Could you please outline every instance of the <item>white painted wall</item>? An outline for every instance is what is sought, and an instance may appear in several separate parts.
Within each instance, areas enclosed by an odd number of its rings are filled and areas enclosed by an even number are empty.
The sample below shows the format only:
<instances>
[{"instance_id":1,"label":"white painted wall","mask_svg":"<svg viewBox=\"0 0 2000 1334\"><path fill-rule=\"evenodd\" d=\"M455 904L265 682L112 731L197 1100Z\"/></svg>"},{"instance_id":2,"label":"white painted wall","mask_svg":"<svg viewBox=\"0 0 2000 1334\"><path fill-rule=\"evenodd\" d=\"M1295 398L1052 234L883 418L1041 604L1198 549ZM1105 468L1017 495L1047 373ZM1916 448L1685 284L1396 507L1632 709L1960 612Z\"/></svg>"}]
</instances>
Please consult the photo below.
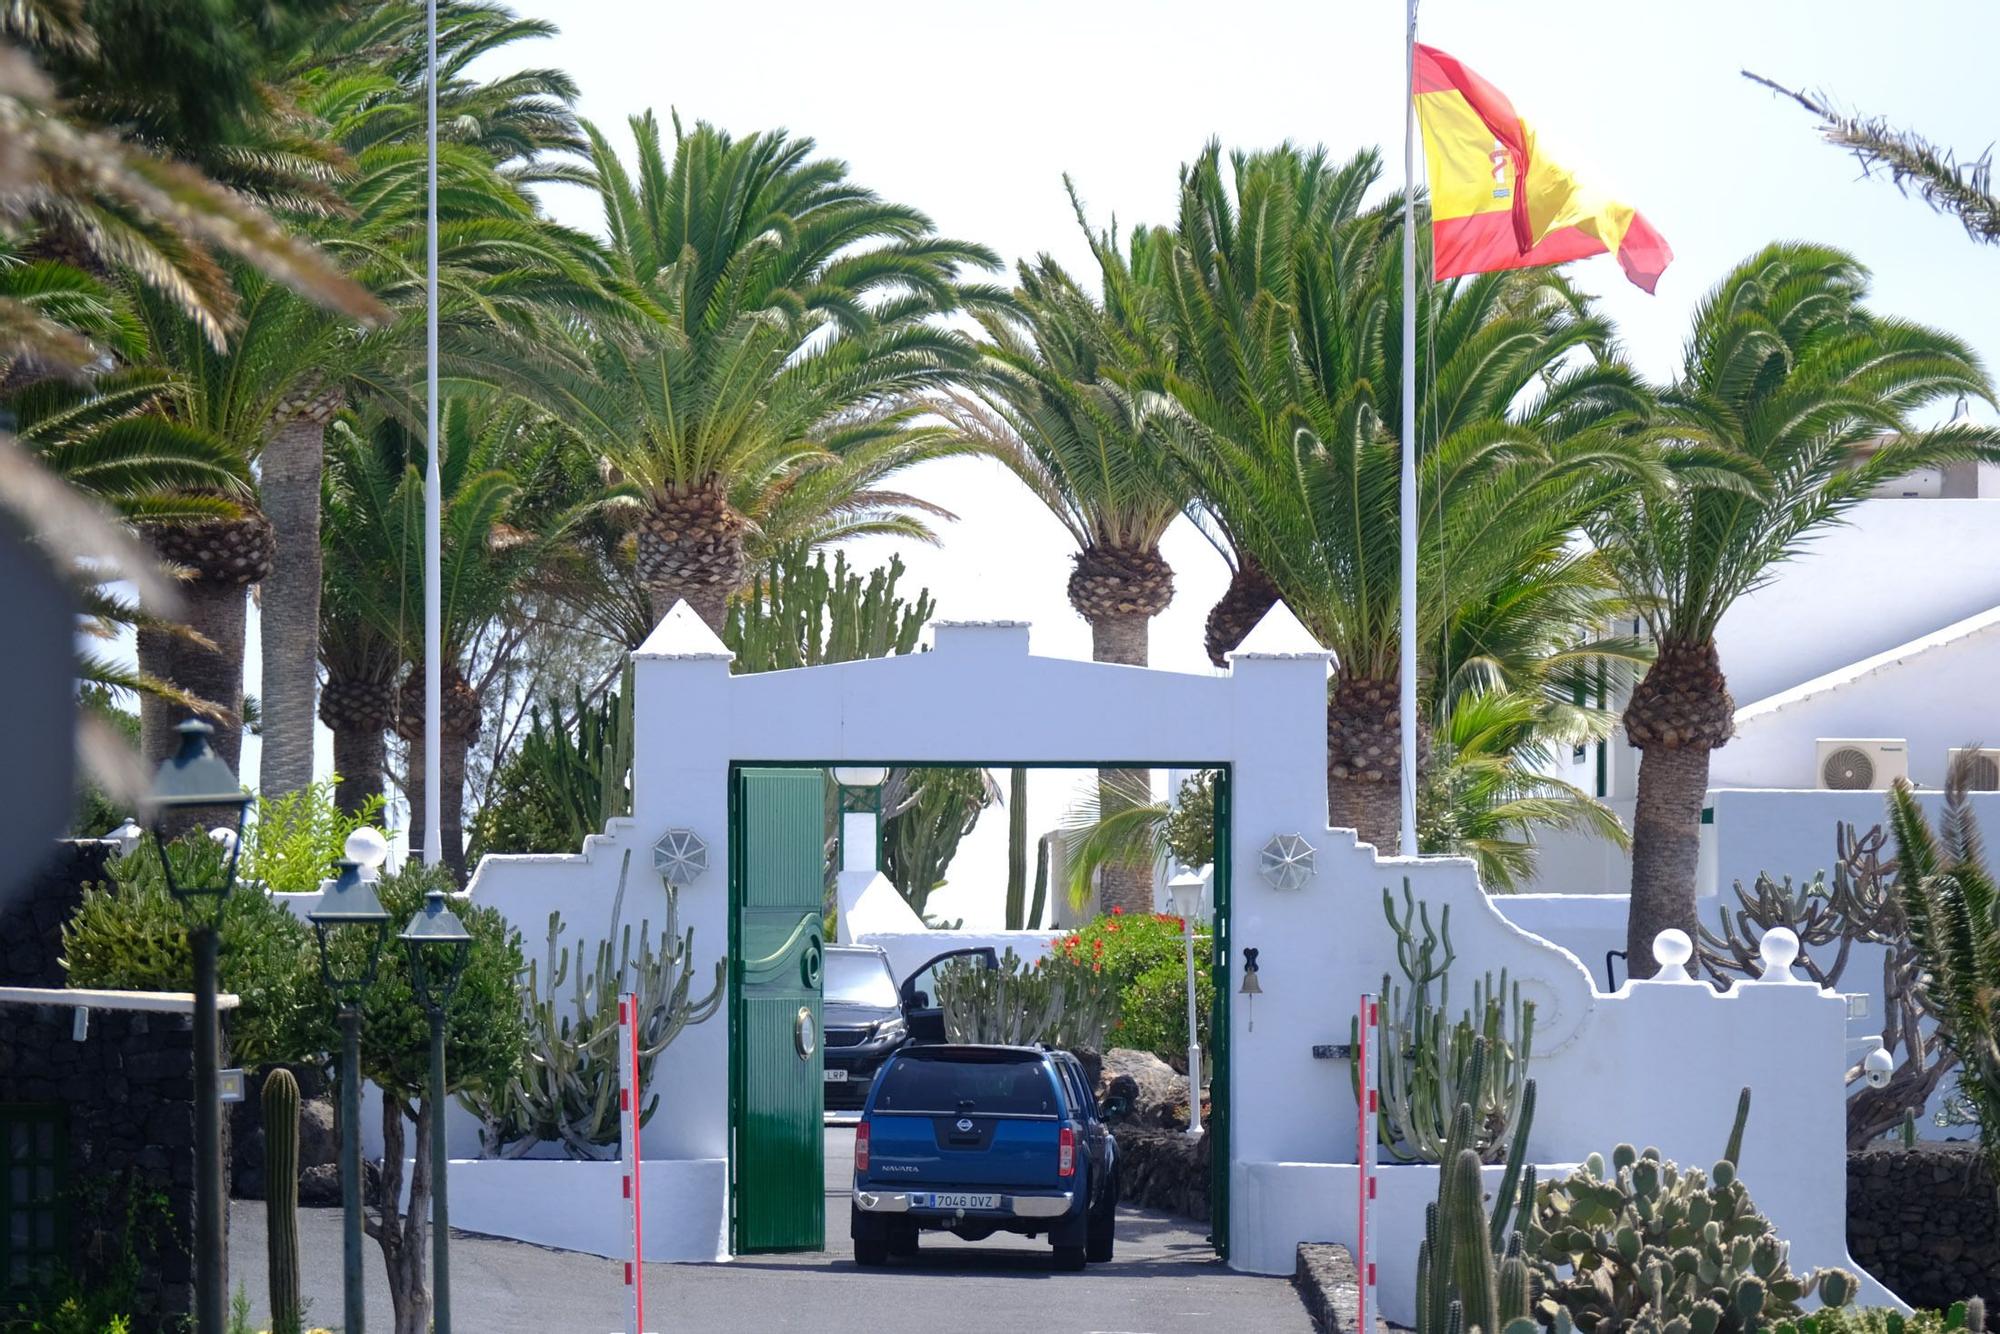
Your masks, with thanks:
<instances>
[{"instance_id":1,"label":"white painted wall","mask_svg":"<svg viewBox=\"0 0 2000 1334\"><path fill-rule=\"evenodd\" d=\"M1031 657L1025 625L940 625L932 654L732 678L720 643L681 607L635 655L639 743L634 779L635 813L572 857L488 858L470 888L537 940L554 905L579 929L607 917L621 852L635 850L627 918L658 910L647 849L667 827L691 828L710 842L710 871L680 896L681 920L695 929L697 961L714 960L726 937L728 763L942 761L1231 765L1233 777L1232 916L1219 929L1235 977L1244 947L1259 949L1261 990L1254 1007L1231 1006L1231 1262L1246 1269L1289 1273L1298 1241L1347 1238L1353 1203L1305 1166L1352 1163L1357 1121L1346 1069L1312 1057L1313 1044L1344 1040L1358 994L1376 988L1395 954L1380 895L1405 882L1437 912L1449 905L1461 971L1506 968L1538 1006L1537 1073L1544 1091L1531 1149L1540 1162L1565 1162L1627 1138L1697 1162L1711 1159L1722 1142L1739 1084L1757 1086L1748 1174L1804 1264L1844 1262L1842 1106L1844 1003L1810 988L1763 986L1724 999L1703 986L1643 986L1634 997L1600 997L1576 956L1511 924L1488 900L1466 860L1386 858L1326 823L1323 716L1329 658L1281 606L1249 638L1224 677ZM687 1031L663 1059L660 1111L642 1135L647 1159L713 1160L728 1156L727 1025L715 1022ZM1275 891L1256 872L1260 847L1279 834L1303 833L1319 850L1315 878L1298 891ZM719 1236L713 1194L693 1191L678 1202L684 1236ZM1384 1254L1416 1248L1412 1234L1383 1238ZM951 937L926 932L907 947L940 945Z\"/></svg>"},{"instance_id":2,"label":"white painted wall","mask_svg":"<svg viewBox=\"0 0 2000 1334\"><path fill-rule=\"evenodd\" d=\"M1736 602L1716 633L1722 664L1737 703L1743 707L1812 678L1883 651L2000 604L2000 499L1881 500L1866 501L1849 512L1846 524L1823 531L1797 559L1779 567L1771 583Z\"/></svg>"},{"instance_id":3,"label":"white painted wall","mask_svg":"<svg viewBox=\"0 0 2000 1334\"><path fill-rule=\"evenodd\" d=\"M1920 787L1941 788L1946 780L1950 749L1973 744L2000 744L2000 710L1995 707L1994 682L2000 678L2000 608L1991 610L1761 702L1738 709L1735 736L1712 756L1711 785L1717 788L1818 788L1817 743L1818 738L1899 738L1908 743L1909 777Z\"/></svg>"},{"instance_id":4,"label":"white painted wall","mask_svg":"<svg viewBox=\"0 0 2000 1334\"><path fill-rule=\"evenodd\" d=\"M1717 849L1717 878L1725 884L1738 878L1750 883L1760 871L1804 881L1833 862L1835 825L1850 822L1863 832L1886 821L1884 793L1751 789L1723 789L1710 792ZM1974 793L1969 796L1973 813L1985 830L2000 829L2000 793ZM1919 792L1918 802L1935 819L1944 801L1940 792Z\"/></svg>"}]
</instances>

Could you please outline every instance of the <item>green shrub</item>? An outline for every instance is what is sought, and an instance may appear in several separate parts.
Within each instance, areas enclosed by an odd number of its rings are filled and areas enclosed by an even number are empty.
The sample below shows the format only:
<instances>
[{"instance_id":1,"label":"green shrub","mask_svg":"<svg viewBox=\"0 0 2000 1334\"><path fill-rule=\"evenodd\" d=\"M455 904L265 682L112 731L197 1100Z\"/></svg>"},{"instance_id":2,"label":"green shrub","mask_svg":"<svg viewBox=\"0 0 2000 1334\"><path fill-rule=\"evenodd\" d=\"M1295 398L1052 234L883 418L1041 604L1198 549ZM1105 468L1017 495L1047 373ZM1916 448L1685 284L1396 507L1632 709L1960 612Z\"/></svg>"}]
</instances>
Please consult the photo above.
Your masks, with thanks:
<instances>
[{"instance_id":1,"label":"green shrub","mask_svg":"<svg viewBox=\"0 0 2000 1334\"><path fill-rule=\"evenodd\" d=\"M1054 938L1048 960L1049 968L1102 974L1119 990L1119 1019L1109 1039L1110 1044L1144 1050L1171 1062L1185 1059L1187 1046L1184 920L1172 914L1126 914L1116 909L1070 934ZM1196 928L1197 1003L1207 1049L1214 986L1208 967L1210 933L1206 927Z\"/></svg>"},{"instance_id":2,"label":"green shrub","mask_svg":"<svg viewBox=\"0 0 2000 1334\"><path fill-rule=\"evenodd\" d=\"M158 846L149 838L132 853L109 863L110 882L87 886L80 907L63 929L63 961L71 987L185 992L193 990L193 959L187 933L189 917L167 891ZM325 1048L314 1045L307 983L314 967L310 930L263 891L240 884L224 902L220 926L219 983L224 992L238 995L240 1006L226 1019L232 1057L244 1066L308 1061ZM170 846L177 877L215 879L222 869L223 849L197 830Z\"/></svg>"},{"instance_id":3,"label":"green shrub","mask_svg":"<svg viewBox=\"0 0 2000 1334\"><path fill-rule=\"evenodd\" d=\"M370 796L359 811L351 814L341 811L335 799L337 776L273 799L258 798L253 819L247 822L239 873L240 884L260 883L270 892L312 893L333 873L333 863L344 856L344 842L356 829L376 822L384 805L380 794Z\"/></svg>"},{"instance_id":4,"label":"green shrub","mask_svg":"<svg viewBox=\"0 0 2000 1334\"><path fill-rule=\"evenodd\" d=\"M527 972L518 931L507 925L498 911L454 900L452 907L472 937L465 972L450 1005L446 1029L448 1090L499 1090L516 1071L526 1038L519 990ZM390 918L390 934L380 953L377 977L364 996L361 1054L363 1075L405 1102L416 1100L428 1088L429 1022L414 994L406 952L394 936L417 911L430 887L457 892L448 868L410 863L377 883L377 893ZM306 1009L314 1026L317 1051L336 1049L335 1004L324 990L316 956L306 987ZM368 933L352 928L331 933L334 968L341 975L354 975L364 968Z\"/></svg>"},{"instance_id":5,"label":"green shrub","mask_svg":"<svg viewBox=\"0 0 2000 1334\"><path fill-rule=\"evenodd\" d=\"M1846 1307L1824 1308L1776 1325L1774 1334L1953 1334L1957 1331L1978 1331L1984 1329L1984 1306L1976 1298L1969 1302L1954 1303L1948 1310L1920 1309L1906 1314L1892 1307Z\"/></svg>"}]
</instances>

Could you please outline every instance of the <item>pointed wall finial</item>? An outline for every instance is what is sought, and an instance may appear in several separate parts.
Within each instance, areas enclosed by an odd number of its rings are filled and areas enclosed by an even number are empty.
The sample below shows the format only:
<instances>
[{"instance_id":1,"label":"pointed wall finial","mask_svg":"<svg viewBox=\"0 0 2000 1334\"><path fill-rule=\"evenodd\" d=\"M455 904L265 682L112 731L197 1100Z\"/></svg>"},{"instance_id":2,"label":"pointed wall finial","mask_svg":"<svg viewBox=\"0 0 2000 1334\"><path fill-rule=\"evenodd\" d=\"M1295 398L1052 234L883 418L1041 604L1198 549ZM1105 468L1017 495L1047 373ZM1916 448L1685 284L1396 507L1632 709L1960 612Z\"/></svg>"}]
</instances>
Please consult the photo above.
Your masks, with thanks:
<instances>
[{"instance_id":1,"label":"pointed wall finial","mask_svg":"<svg viewBox=\"0 0 2000 1334\"><path fill-rule=\"evenodd\" d=\"M734 655L715 632L699 617L685 600L678 600L633 655L636 660L710 660L733 661Z\"/></svg>"},{"instance_id":2,"label":"pointed wall finial","mask_svg":"<svg viewBox=\"0 0 2000 1334\"><path fill-rule=\"evenodd\" d=\"M1281 600L1272 606L1236 649L1226 656L1232 662L1245 659L1288 660L1312 658L1331 660L1331 652L1318 643L1285 602Z\"/></svg>"}]
</instances>

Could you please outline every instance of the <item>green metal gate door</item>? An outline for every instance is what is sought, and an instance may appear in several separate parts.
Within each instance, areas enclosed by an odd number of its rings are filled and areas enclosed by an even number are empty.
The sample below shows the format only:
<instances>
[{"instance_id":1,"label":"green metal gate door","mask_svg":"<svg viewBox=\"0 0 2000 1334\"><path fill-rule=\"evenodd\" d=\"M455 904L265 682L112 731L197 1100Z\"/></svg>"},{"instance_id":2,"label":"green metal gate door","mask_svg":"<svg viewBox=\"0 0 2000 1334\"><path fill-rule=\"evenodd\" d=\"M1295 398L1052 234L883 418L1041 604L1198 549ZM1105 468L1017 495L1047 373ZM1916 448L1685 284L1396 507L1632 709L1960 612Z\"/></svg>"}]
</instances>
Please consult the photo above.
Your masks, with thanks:
<instances>
[{"instance_id":1,"label":"green metal gate door","mask_svg":"<svg viewBox=\"0 0 2000 1334\"><path fill-rule=\"evenodd\" d=\"M739 769L732 794L732 919L731 1038L733 1250L740 1253L821 1249L825 1228L822 1057L820 1038L825 803L823 774L817 769Z\"/></svg>"}]
</instances>

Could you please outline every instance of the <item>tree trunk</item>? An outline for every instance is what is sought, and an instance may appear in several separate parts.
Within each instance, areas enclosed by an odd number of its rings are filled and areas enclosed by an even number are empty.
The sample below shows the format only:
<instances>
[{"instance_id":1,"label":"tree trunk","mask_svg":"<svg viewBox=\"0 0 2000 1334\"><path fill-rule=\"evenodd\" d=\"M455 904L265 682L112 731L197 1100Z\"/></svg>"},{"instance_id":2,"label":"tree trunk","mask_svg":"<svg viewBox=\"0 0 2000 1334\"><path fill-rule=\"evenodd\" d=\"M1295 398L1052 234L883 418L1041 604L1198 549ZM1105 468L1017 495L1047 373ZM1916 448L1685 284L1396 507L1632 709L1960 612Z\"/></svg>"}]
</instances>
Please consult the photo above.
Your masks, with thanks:
<instances>
[{"instance_id":1,"label":"tree trunk","mask_svg":"<svg viewBox=\"0 0 2000 1334\"><path fill-rule=\"evenodd\" d=\"M478 736L476 732L469 735L448 727L441 735L440 835L443 861L451 870L458 883L463 886L468 880L463 827L468 752Z\"/></svg>"},{"instance_id":2,"label":"tree trunk","mask_svg":"<svg viewBox=\"0 0 2000 1334\"><path fill-rule=\"evenodd\" d=\"M1142 667L1148 664L1148 614L1100 615L1091 618L1094 661ZM1113 863L1100 867L1098 885L1099 911L1108 913L1115 907L1127 913L1150 913L1154 907L1154 867L1148 863ZM1132 789L1151 780L1147 770L1099 770L1099 810L1102 817L1131 804Z\"/></svg>"},{"instance_id":3,"label":"tree trunk","mask_svg":"<svg viewBox=\"0 0 2000 1334\"><path fill-rule=\"evenodd\" d=\"M386 763L386 725L371 728L363 724L339 727L333 731L333 752L334 770L338 777L335 791L336 805L346 814L358 813L368 801L383 794Z\"/></svg>"},{"instance_id":4,"label":"tree trunk","mask_svg":"<svg viewBox=\"0 0 2000 1334\"><path fill-rule=\"evenodd\" d=\"M427 834L425 779L426 744L420 717L413 734L404 731L404 724L399 717L398 728L407 744L404 793L409 809L407 830L408 854L412 859L422 860Z\"/></svg>"},{"instance_id":5,"label":"tree trunk","mask_svg":"<svg viewBox=\"0 0 2000 1334\"><path fill-rule=\"evenodd\" d=\"M392 1301L394 1334L427 1334L430 1322L429 1295L426 1278L430 1259L429 1236L432 1110L423 1099L414 1104L415 1150L407 1211L401 1207L402 1181L405 1153L405 1109L400 1099L385 1094L382 1099L383 1158L380 1163L374 1213L366 1218L366 1232L377 1240L382 1252Z\"/></svg>"},{"instance_id":6,"label":"tree trunk","mask_svg":"<svg viewBox=\"0 0 2000 1334\"><path fill-rule=\"evenodd\" d=\"M1354 828L1359 841L1372 844L1381 856L1399 855L1401 849L1400 840L1401 810L1399 779L1375 780L1360 778L1328 777L1329 827Z\"/></svg>"},{"instance_id":7,"label":"tree trunk","mask_svg":"<svg viewBox=\"0 0 2000 1334\"><path fill-rule=\"evenodd\" d=\"M1025 927L1027 879L1027 770L1021 767L1013 767L1010 772L1008 807L1009 824L1008 869L1005 903L1005 925L1007 930L1019 930Z\"/></svg>"},{"instance_id":8,"label":"tree trunk","mask_svg":"<svg viewBox=\"0 0 2000 1334\"><path fill-rule=\"evenodd\" d=\"M1694 936L1697 926L1696 883L1701 817L1707 788L1711 753L1706 747L1643 747L1638 779L1632 841L1633 866L1628 915L1627 965L1630 978L1650 978L1656 971L1651 945L1660 932L1674 927Z\"/></svg>"},{"instance_id":9,"label":"tree trunk","mask_svg":"<svg viewBox=\"0 0 2000 1334\"><path fill-rule=\"evenodd\" d=\"M262 648L260 793L268 797L299 791L312 782L321 585L320 501L326 414L310 409L278 428L262 450L259 481L262 507L274 526L276 544L270 572L263 582L260 601Z\"/></svg>"},{"instance_id":10,"label":"tree trunk","mask_svg":"<svg viewBox=\"0 0 2000 1334\"><path fill-rule=\"evenodd\" d=\"M1217 667L1227 666L1227 654L1235 649L1279 599L1279 591L1261 567L1248 556L1239 551L1236 566L1227 589L1210 611L1205 624L1205 647L1212 663Z\"/></svg>"},{"instance_id":11,"label":"tree trunk","mask_svg":"<svg viewBox=\"0 0 2000 1334\"><path fill-rule=\"evenodd\" d=\"M227 710L229 718L201 717L214 726L213 748L235 773L241 770L244 644L247 590L242 584L194 580L181 586L186 626L208 640L212 648L165 630L142 627L137 632L137 657L140 670ZM141 753L150 769L178 751L178 724L198 714L151 694L140 695ZM162 828L172 838L215 814L196 810L163 815Z\"/></svg>"},{"instance_id":12,"label":"tree trunk","mask_svg":"<svg viewBox=\"0 0 2000 1334\"><path fill-rule=\"evenodd\" d=\"M683 599L718 636L724 629L728 599L745 581L747 569L744 547L745 520L728 506L727 487L721 478L711 478L686 490L656 494L637 531L637 573L647 589L655 624L664 617Z\"/></svg>"}]
</instances>

